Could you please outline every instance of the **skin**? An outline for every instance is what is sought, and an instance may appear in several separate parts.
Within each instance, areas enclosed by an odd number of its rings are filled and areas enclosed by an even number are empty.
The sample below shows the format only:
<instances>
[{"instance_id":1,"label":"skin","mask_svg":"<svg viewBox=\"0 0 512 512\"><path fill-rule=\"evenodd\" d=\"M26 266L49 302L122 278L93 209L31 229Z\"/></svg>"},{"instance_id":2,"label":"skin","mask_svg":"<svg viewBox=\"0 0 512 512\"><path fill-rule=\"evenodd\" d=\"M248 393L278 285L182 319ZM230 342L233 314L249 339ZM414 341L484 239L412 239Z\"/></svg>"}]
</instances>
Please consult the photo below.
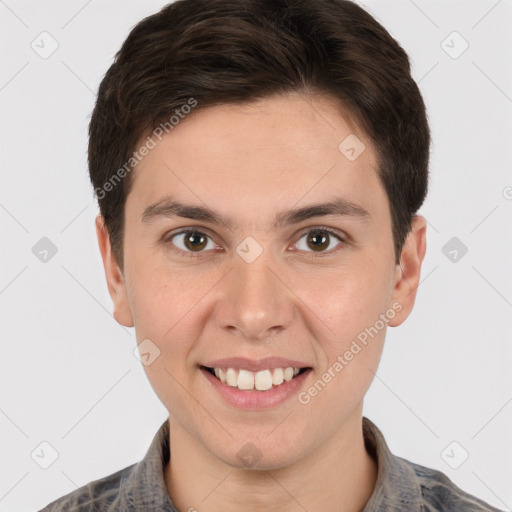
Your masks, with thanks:
<instances>
[{"instance_id":1,"label":"skin","mask_svg":"<svg viewBox=\"0 0 512 512\"><path fill-rule=\"evenodd\" d=\"M168 491L179 510L218 511L362 511L375 486L377 466L364 447L362 428L363 399L378 368L386 332L385 327L306 405L295 396L276 407L262 411L244 411L227 404L206 379L197 365L213 359L240 356L256 359L274 355L298 360L313 368L299 391L307 390L349 348L353 340L397 303L402 308L386 325L401 325L413 308L426 246L426 221L416 215L401 254L401 265L395 265L389 201L376 173L377 159L371 143L332 98L288 93L247 104L210 107L190 114L137 165L125 207L124 269L118 268L101 215L95 223L116 320L124 326L135 326L138 343L149 337L162 353L146 370L150 383L169 412L171 460L164 474ZM273 229L272 222L278 212L332 199L339 196L366 209L371 217L331 216L319 217ZM140 221L145 209L166 195L185 203L204 206L234 220L232 228L179 217ZM337 147L349 134L356 134L367 149L351 163ZM208 246L198 250L172 234L193 226L208 236ZM264 249L256 260L248 264L235 249L249 235ZM311 242L311 228L331 228L348 242L342 243L334 235L320 251ZM249 470L236 455L248 441L257 447L262 457Z\"/></svg>"}]
</instances>

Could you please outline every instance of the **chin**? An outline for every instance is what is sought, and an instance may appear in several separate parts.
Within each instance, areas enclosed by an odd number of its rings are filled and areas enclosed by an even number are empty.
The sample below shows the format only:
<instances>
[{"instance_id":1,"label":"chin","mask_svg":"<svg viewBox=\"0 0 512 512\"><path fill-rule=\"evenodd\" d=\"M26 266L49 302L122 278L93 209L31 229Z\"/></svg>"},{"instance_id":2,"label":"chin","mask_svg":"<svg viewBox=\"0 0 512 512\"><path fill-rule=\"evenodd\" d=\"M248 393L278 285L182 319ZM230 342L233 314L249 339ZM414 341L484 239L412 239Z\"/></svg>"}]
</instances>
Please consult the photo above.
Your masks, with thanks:
<instances>
[{"instance_id":1,"label":"chin","mask_svg":"<svg viewBox=\"0 0 512 512\"><path fill-rule=\"evenodd\" d=\"M237 469L244 469L264 471L276 470L284 468L291 465L298 460L297 444L289 441L281 443L280 440L273 440L269 442L268 435L266 433L257 440L251 441L248 435L246 442L236 441L231 443L237 447L235 451L224 452L213 451L214 455L228 465Z\"/></svg>"}]
</instances>

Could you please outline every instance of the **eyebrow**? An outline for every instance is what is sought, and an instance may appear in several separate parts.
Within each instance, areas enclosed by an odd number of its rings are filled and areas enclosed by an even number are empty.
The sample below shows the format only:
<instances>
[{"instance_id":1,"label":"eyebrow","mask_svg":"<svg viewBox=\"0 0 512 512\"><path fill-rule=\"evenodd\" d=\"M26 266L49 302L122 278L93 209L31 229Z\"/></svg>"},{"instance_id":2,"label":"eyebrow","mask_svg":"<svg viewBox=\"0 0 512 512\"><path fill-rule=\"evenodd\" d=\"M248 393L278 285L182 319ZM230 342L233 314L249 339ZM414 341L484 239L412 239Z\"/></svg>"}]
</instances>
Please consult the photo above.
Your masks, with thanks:
<instances>
[{"instance_id":1,"label":"eyebrow","mask_svg":"<svg viewBox=\"0 0 512 512\"><path fill-rule=\"evenodd\" d=\"M314 217L331 216L345 216L367 221L371 219L370 213L362 206L338 197L330 201L312 204L301 208L286 210L277 214L271 226L274 230L286 225L296 224ZM205 206L191 205L176 201L168 197L166 197L147 207L140 218L143 223L148 223L161 218L181 217L224 226L231 230L235 224L232 219L227 218Z\"/></svg>"}]
</instances>

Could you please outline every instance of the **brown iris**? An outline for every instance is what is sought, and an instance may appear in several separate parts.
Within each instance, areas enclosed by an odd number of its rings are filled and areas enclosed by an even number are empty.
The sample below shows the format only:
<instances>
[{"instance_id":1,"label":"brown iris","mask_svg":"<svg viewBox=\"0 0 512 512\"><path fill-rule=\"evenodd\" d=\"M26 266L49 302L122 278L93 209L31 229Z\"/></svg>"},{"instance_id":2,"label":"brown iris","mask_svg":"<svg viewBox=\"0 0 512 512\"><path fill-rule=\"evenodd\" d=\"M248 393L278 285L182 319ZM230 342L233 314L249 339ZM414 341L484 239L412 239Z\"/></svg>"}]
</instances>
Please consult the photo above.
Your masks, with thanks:
<instances>
[{"instance_id":1,"label":"brown iris","mask_svg":"<svg viewBox=\"0 0 512 512\"><path fill-rule=\"evenodd\" d=\"M195 252L200 251L207 245L207 236L199 232L195 231L190 231L185 233L184 239L184 243L187 248L188 249Z\"/></svg>"},{"instance_id":2,"label":"brown iris","mask_svg":"<svg viewBox=\"0 0 512 512\"><path fill-rule=\"evenodd\" d=\"M319 251L323 250L328 247L329 243L330 235L326 231L318 230L312 230L307 238L307 242L309 247L315 251Z\"/></svg>"}]
</instances>

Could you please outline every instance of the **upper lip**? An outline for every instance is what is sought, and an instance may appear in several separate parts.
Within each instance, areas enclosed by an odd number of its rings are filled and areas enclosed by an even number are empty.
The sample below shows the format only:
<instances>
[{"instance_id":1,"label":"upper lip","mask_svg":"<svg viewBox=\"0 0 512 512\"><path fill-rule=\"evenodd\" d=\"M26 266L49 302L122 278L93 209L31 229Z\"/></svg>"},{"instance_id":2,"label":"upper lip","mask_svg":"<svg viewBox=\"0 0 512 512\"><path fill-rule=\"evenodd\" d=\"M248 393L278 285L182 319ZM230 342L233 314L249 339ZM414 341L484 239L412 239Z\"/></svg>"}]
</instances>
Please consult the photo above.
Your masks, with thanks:
<instances>
[{"instance_id":1,"label":"upper lip","mask_svg":"<svg viewBox=\"0 0 512 512\"><path fill-rule=\"evenodd\" d=\"M228 368L243 369L255 372L262 370L268 369L292 367L297 368L305 368L310 366L305 363L300 361L288 359L280 357L268 357L256 360L243 357L232 357L228 358L218 359L205 362L203 365L212 368Z\"/></svg>"}]
</instances>

